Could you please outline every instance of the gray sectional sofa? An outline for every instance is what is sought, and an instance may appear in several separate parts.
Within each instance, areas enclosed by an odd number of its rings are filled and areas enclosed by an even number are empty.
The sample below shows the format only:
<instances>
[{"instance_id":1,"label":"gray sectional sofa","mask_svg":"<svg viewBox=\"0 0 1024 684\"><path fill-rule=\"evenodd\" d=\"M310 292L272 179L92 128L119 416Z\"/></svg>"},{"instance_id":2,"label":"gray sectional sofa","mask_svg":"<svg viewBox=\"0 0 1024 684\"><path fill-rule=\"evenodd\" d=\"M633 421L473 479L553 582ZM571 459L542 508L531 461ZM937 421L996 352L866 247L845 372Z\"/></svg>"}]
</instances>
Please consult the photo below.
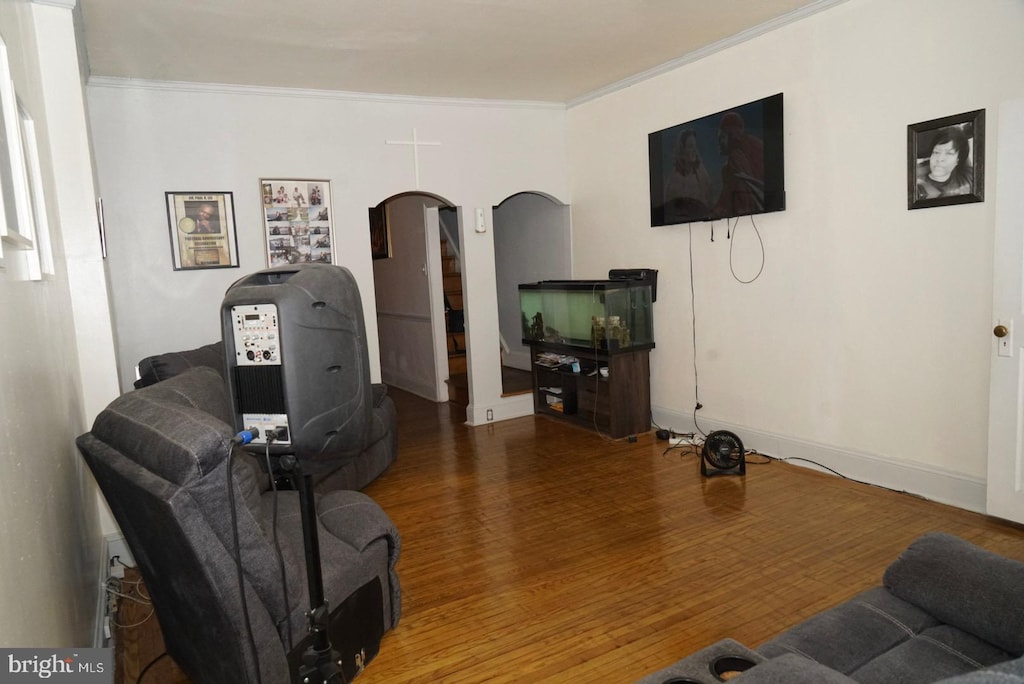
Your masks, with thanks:
<instances>
[{"instance_id":1,"label":"gray sectional sofa","mask_svg":"<svg viewBox=\"0 0 1024 684\"><path fill-rule=\"evenodd\" d=\"M916 539L885 571L882 586L867 591L784 632L753 650L731 640L723 640L641 680L636 684L716 684L725 680L746 684L929 684L1024 684L1024 563L995 554L949 534L933 532Z\"/></svg>"}]
</instances>

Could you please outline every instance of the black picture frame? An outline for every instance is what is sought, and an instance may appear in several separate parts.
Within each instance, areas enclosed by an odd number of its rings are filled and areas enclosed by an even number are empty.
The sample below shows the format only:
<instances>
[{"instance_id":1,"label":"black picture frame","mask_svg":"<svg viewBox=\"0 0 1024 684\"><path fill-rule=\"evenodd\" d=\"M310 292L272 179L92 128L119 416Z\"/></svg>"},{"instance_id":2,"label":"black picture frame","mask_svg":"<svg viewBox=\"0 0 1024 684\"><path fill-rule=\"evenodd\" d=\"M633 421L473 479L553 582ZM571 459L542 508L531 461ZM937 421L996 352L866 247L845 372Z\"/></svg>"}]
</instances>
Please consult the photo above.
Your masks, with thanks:
<instances>
[{"instance_id":1,"label":"black picture frame","mask_svg":"<svg viewBox=\"0 0 1024 684\"><path fill-rule=\"evenodd\" d=\"M232 192L191 191L187 192L165 192L170 238L173 270L178 271L217 268L235 268L239 266L237 239Z\"/></svg>"},{"instance_id":2,"label":"black picture frame","mask_svg":"<svg viewBox=\"0 0 1024 684\"><path fill-rule=\"evenodd\" d=\"M908 171L907 178L908 210L971 203L984 201L985 155L985 110L982 109L908 125L907 143ZM934 160L932 153L937 150Z\"/></svg>"},{"instance_id":3,"label":"black picture frame","mask_svg":"<svg viewBox=\"0 0 1024 684\"><path fill-rule=\"evenodd\" d=\"M391 237L385 202L374 207L369 207L368 214L372 260L392 258Z\"/></svg>"},{"instance_id":4,"label":"black picture frame","mask_svg":"<svg viewBox=\"0 0 1024 684\"><path fill-rule=\"evenodd\" d=\"M290 178L260 178L260 187L267 265L273 267L306 263L337 264L334 211L332 200L331 183L330 179Z\"/></svg>"}]
</instances>

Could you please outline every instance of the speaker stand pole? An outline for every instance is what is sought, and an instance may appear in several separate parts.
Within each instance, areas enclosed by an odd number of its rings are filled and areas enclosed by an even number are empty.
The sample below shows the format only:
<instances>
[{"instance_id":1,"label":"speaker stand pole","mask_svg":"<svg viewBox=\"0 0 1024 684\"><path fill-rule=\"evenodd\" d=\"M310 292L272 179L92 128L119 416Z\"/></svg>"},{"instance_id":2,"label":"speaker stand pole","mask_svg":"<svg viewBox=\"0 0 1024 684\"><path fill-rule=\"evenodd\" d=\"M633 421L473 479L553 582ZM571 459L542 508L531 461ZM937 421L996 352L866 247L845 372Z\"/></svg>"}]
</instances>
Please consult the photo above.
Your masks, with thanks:
<instances>
[{"instance_id":1,"label":"speaker stand pole","mask_svg":"<svg viewBox=\"0 0 1024 684\"><path fill-rule=\"evenodd\" d=\"M347 681L341 669L342 657L331 645L328 632L330 616L329 605L325 599L317 527L316 507L311 475L302 471L300 461L290 454L281 457L282 467L293 474L298 488L305 554L310 609L307 615L309 633L313 640L303 655L298 680L301 684L317 684Z\"/></svg>"}]
</instances>

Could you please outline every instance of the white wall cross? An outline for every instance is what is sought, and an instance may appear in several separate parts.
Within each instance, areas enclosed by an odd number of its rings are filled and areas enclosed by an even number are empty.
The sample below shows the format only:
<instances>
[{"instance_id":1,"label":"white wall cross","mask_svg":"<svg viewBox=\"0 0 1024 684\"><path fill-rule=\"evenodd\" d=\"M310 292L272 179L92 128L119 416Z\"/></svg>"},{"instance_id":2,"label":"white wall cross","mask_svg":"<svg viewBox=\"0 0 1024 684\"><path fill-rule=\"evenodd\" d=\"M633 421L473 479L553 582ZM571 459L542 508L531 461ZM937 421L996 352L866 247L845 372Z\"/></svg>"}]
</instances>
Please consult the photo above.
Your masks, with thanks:
<instances>
[{"instance_id":1,"label":"white wall cross","mask_svg":"<svg viewBox=\"0 0 1024 684\"><path fill-rule=\"evenodd\" d=\"M420 190L419 150L419 146L440 146L442 143L435 141L418 141L416 128L412 128L412 140L385 140L385 143L391 145L411 145L413 149L413 157L415 177L415 189Z\"/></svg>"}]
</instances>

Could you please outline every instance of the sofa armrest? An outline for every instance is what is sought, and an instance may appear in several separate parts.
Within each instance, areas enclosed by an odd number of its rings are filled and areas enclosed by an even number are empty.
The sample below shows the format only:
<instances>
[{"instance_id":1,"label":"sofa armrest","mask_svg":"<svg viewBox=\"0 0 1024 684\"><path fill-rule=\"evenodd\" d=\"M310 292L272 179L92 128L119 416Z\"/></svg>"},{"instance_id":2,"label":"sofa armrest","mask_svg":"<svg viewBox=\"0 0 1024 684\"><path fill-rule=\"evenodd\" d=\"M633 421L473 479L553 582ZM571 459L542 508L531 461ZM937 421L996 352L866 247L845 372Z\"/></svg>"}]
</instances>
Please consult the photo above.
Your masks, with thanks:
<instances>
[{"instance_id":1,"label":"sofa armrest","mask_svg":"<svg viewBox=\"0 0 1024 684\"><path fill-rule=\"evenodd\" d=\"M382 508L368 496L357 491L336 490L319 497L317 508L318 518L328 532L361 552L373 543L383 540L387 542L388 562L388 572L390 581L391 626L397 625L401 615L401 589L396 567L401 547L401 540L398 530Z\"/></svg>"},{"instance_id":2,"label":"sofa armrest","mask_svg":"<svg viewBox=\"0 0 1024 684\"><path fill-rule=\"evenodd\" d=\"M765 657L734 640L726 638L714 643L661 670L653 673L639 680L635 684L668 684L676 682L684 682L688 684L717 684L725 679L715 675L716 666L723 671L738 671L744 668L749 668L765 661Z\"/></svg>"},{"instance_id":3,"label":"sofa armrest","mask_svg":"<svg viewBox=\"0 0 1024 684\"><path fill-rule=\"evenodd\" d=\"M1011 653L1024 653L1024 624L1020 616L1024 614L1024 563L994 553L949 534L934 532L919 537L888 567L884 575L884 585L896 596L926 611L942 622L955 626Z\"/></svg>"},{"instance_id":4,"label":"sofa armrest","mask_svg":"<svg viewBox=\"0 0 1024 684\"><path fill-rule=\"evenodd\" d=\"M328 493L319 498L317 506L317 514L321 522L331 534L359 551L363 551L374 541L383 537L388 539L389 547L393 548L395 557L400 543L398 532L391 520L379 505L366 495L356 491L336 490Z\"/></svg>"}]
</instances>

